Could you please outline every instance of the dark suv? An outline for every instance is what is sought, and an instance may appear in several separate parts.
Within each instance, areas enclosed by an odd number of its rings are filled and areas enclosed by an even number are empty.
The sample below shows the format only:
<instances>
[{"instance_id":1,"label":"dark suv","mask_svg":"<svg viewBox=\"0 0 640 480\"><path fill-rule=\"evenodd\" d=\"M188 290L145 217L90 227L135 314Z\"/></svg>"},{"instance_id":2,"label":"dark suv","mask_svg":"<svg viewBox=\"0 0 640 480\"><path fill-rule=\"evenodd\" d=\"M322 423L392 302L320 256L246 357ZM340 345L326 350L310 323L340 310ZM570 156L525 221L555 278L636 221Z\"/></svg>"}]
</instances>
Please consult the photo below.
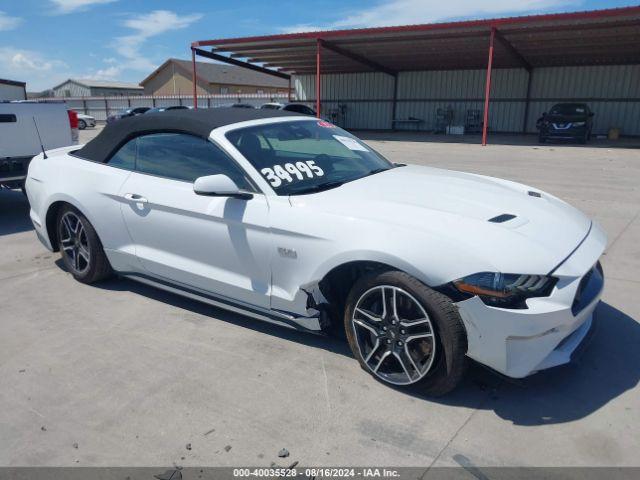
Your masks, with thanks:
<instances>
[{"instance_id":1,"label":"dark suv","mask_svg":"<svg viewBox=\"0 0 640 480\"><path fill-rule=\"evenodd\" d=\"M133 107L135 108L130 108L120 111L115 114L108 116L106 120L107 123L111 123L123 118L125 118L140 115L146 113L152 107Z\"/></svg>"},{"instance_id":2,"label":"dark suv","mask_svg":"<svg viewBox=\"0 0 640 480\"><path fill-rule=\"evenodd\" d=\"M580 143L585 143L590 139L594 114L586 104L582 103L557 103L548 113L544 112L541 117L537 120L536 126L539 130L539 142L543 143L550 139L561 139L574 140Z\"/></svg>"}]
</instances>

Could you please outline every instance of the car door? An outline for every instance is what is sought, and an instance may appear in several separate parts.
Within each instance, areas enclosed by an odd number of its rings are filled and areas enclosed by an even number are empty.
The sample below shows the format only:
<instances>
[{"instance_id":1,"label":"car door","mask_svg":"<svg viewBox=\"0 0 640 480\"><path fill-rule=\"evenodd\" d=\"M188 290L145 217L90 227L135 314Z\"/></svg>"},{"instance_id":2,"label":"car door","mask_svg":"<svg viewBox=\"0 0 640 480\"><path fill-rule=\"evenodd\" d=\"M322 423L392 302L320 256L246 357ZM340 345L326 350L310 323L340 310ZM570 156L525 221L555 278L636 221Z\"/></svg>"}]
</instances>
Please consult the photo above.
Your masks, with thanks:
<instances>
[{"instance_id":1,"label":"car door","mask_svg":"<svg viewBox=\"0 0 640 480\"><path fill-rule=\"evenodd\" d=\"M268 225L268 204L264 195L258 192L243 170L221 149L209 141L189 135L172 133L155 133L137 138L136 167L121 189L121 196L127 201L123 205L123 216L135 246L135 251L143 269L153 276L253 305L268 307L270 291L270 237ZM255 193L251 199L197 195L192 188L195 178L214 174L226 174L240 187Z\"/></svg>"}]
</instances>

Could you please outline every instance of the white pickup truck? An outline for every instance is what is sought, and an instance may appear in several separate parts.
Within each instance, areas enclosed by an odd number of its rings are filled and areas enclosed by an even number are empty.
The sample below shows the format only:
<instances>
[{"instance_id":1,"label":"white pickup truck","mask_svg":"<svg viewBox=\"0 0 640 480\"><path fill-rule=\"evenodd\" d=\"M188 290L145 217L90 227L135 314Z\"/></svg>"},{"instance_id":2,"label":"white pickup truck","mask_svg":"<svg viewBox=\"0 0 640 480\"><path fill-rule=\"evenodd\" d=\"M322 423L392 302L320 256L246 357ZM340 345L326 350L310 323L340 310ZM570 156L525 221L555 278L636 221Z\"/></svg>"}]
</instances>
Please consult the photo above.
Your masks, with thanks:
<instances>
[{"instance_id":1,"label":"white pickup truck","mask_svg":"<svg viewBox=\"0 0 640 480\"><path fill-rule=\"evenodd\" d=\"M22 188L27 174L28 164L34 156L42 152L42 146L46 150L77 144L77 119L75 112L70 113L64 103L43 103L23 101L16 102L0 102L0 187L13 188Z\"/></svg>"}]
</instances>

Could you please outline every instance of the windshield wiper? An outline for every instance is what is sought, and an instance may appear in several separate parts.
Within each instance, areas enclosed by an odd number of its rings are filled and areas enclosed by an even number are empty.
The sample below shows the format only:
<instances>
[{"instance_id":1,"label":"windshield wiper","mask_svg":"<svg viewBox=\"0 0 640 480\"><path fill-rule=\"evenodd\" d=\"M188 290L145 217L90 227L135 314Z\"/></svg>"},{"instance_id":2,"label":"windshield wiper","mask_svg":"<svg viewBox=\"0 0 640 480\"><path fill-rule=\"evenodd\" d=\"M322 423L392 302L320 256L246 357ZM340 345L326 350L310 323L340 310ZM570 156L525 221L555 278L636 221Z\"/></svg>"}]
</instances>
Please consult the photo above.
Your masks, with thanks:
<instances>
[{"instance_id":1,"label":"windshield wiper","mask_svg":"<svg viewBox=\"0 0 640 480\"><path fill-rule=\"evenodd\" d=\"M347 182L345 181L332 181L312 186L306 189L290 193L293 195L301 194L314 193L336 188Z\"/></svg>"},{"instance_id":2,"label":"windshield wiper","mask_svg":"<svg viewBox=\"0 0 640 480\"><path fill-rule=\"evenodd\" d=\"M344 181L332 181L312 186L298 193L307 193L318 192L336 188L347 182Z\"/></svg>"},{"instance_id":3,"label":"windshield wiper","mask_svg":"<svg viewBox=\"0 0 640 480\"><path fill-rule=\"evenodd\" d=\"M354 178L346 180L340 181L333 181L327 182L309 187L309 188L291 193L291 195L295 195L313 193L319 192L331 189L336 188L346 183L350 182L372 175L386 171L392 168L386 168L383 167L372 170L362 177Z\"/></svg>"}]
</instances>

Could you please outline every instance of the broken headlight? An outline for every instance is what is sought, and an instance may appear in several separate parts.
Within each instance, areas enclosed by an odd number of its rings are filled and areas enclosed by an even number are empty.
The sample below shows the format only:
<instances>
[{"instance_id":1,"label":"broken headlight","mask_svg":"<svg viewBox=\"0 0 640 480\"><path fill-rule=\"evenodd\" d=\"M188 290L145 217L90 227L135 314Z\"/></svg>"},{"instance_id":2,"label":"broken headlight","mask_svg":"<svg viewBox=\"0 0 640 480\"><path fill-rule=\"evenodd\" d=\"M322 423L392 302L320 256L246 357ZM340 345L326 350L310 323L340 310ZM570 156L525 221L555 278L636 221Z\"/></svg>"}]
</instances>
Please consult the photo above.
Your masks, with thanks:
<instances>
[{"instance_id":1,"label":"broken headlight","mask_svg":"<svg viewBox=\"0 0 640 480\"><path fill-rule=\"evenodd\" d=\"M487 305L504 308L519 308L526 309L526 298L541 297L549 296L557 281L554 277L542 275L510 274L487 272L481 272L461 278L452 282L452 287L464 297L469 298L476 295Z\"/></svg>"}]
</instances>

